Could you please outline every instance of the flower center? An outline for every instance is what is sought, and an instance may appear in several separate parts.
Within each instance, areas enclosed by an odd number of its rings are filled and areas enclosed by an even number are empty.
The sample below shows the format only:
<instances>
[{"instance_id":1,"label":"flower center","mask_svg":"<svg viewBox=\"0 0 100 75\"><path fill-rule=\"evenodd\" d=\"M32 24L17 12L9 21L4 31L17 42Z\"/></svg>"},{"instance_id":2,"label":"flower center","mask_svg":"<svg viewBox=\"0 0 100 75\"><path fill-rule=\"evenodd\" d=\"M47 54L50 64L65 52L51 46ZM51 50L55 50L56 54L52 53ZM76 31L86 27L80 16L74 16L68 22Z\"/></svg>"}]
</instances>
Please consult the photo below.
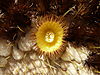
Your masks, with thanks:
<instances>
[{"instance_id":1,"label":"flower center","mask_svg":"<svg viewBox=\"0 0 100 75\"><path fill-rule=\"evenodd\" d=\"M53 42L54 40L55 35L54 34L54 33L50 31L46 33L45 37L45 41L49 43Z\"/></svg>"}]
</instances>

